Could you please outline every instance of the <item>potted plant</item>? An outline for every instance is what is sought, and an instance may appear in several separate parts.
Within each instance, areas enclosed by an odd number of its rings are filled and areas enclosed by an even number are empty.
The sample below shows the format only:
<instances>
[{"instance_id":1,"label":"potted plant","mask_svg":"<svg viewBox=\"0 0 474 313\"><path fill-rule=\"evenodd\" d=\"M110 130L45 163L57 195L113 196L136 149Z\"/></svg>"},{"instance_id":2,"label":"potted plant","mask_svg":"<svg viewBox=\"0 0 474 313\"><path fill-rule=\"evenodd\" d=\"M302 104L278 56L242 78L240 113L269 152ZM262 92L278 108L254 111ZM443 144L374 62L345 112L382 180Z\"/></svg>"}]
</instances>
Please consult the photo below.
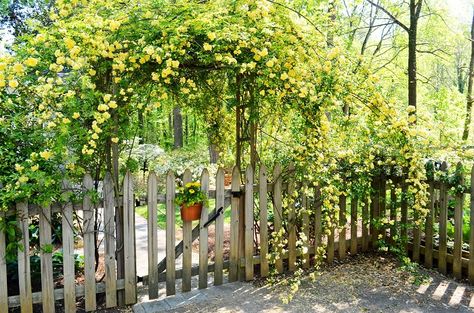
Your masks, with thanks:
<instances>
[{"instance_id":1,"label":"potted plant","mask_svg":"<svg viewBox=\"0 0 474 313\"><path fill-rule=\"evenodd\" d=\"M189 182L179 189L179 192L176 196L176 202L180 207L181 217L183 221L190 221L199 220L201 216L202 207L204 202L207 201L207 196L201 191L199 182Z\"/></svg>"}]
</instances>

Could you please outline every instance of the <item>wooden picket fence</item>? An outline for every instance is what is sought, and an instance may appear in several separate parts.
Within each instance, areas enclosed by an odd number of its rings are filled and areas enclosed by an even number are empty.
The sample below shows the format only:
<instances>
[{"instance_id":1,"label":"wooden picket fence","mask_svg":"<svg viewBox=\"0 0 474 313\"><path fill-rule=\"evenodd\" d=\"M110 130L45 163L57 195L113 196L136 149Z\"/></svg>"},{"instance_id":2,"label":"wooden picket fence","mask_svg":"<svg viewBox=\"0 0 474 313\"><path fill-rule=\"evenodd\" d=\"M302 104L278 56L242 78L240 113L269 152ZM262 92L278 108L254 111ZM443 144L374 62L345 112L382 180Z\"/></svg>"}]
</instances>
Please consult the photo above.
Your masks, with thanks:
<instances>
[{"instance_id":1,"label":"wooden picket fence","mask_svg":"<svg viewBox=\"0 0 474 313\"><path fill-rule=\"evenodd\" d=\"M214 186L210 186L209 172L205 169L200 176L201 189L215 200L215 208L204 207L198 225L186 222L182 225L183 240L176 246L175 196L177 179L173 170L164 177L158 177L152 171L148 177L147 201L148 219L148 276L137 277L135 243L135 200L131 173L124 176L121 198L115 198L113 182L109 173L103 181L104 247L105 281L96 282L94 223L97 206L86 192L82 203L37 207L24 202L16 205L18 224L23 233L22 247L18 252L19 295L8 295L5 234L0 231L0 312L7 312L9 308L21 307L21 313L33 312L34 304L41 304L43 312L54 312L56 302L62 300L65 312L75 312L81 297L86 311L98 309L97 294L105 294L105 308L118 306L118 292L123 292L125 304L132 304L137 302L137 285L139 280L148 286L149 299L165 296L159 293L161 283L165 283L167 296L176 294L176 280L181 279L181 292L191 291L192 276L198 276L198 289L207 288L209 272L213 272L213 285L240 280L252 280L257 276L268 277L270 265L267 255L279 248L271 244L272 233L282 232L288 241L285 253L274 264L277 272L294 271L299 259L307 269L312 265L312 256L319 247L325 247L327 262L372 249L380 238L391 242L395 236L410 238L405 247L414 261L422 261L428 268L436 265L441 273L452 272L457 279L466 276L474 283L474 257L462 249L462 225L464 193L455 195L452 199L447 195L450 187L446 182L430 181L429 214L424 225L409 230L405 225L414 215L405 196L407 185L402 178L383 176L375 177L372 184L373 192L365 198L351 198L341 195L339 199L339 227L333 227L329 235L323 235L324 213L321 206L320 189L316 187L309 193L300 192L284 207L284 198L310 186L309 182L297 182L293 176L293 167L284 170L277 164L271 172L261 165L257 173L250 167L242 174L237 167L233 169L230 186L225 184L224 169L217 170ZM41 292L32 292L28 228L30 216L39 216L40 245L51 245L51 212L61 212L62 223L63 277L62 288L54 288L51 251L41 251ZM81 224L84 256L84 284L76 284L74 262L74 211L83 211ZM202 227L215 213L220 213L215 220L214 261L210 262L208 247L209 236L207 227ZM447 235L448 211L448 199L454 201L454 242L451 250ZM161 202L166 206L166 237L160 238L157 231L158 206ZM228 258L224 258L224 213L230 209L230 244ZM116 252L122 247L125 260L124 277L117 278ZM192 267L192 243L199 241L199 266ZM473 185L464 192L470 194L470 227L474 225ZM309 245L308 249L298 249L297 244L300 233L304 233ZM166 258L158 261L158 246L163 240L166 244ZM94 181L87 174L83 181L83 190L93 190ZM123 225L115 225L116 210L123 207ZM117 226L123 227L125 241L117 242L115 235ZM191 170L186 170L179 180L184 184L192 180ZM175 258L182 254L182 268L176 269ZM383 219L394 222L376 228L377 222ZM469 245L474 250L474 232L471 232ZM158 194L159 182L164 186L165 194ZM440 224L435 237L435 222ZM447 170L444 163L441 170ZM439 244L434 244L437 237Z\"/></svg>"}]
</instances>

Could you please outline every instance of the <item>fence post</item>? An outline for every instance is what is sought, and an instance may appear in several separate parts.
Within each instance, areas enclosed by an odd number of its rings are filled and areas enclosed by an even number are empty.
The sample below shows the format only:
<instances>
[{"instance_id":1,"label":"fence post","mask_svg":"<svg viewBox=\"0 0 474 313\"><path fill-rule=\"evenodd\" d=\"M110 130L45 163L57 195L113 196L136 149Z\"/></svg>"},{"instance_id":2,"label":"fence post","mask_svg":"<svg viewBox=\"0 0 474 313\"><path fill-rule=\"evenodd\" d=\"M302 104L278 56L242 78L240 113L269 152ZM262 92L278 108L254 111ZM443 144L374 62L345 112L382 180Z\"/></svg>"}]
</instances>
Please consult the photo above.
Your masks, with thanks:
<instances>
[{"instance_id":1,"label":"fence post","mask_svg":"<svg viewBox=\"0 0 474 313\"><path fill-rule=\"evenodd\" d=\"M469 259L469 280L471 284L474 284L474 164L471 170L471 176L470 197L470 230L471 228L469 244L470 247L469 252L470 250Z\"/></svg>"},{"instance_id":2,"label":"fence post","mask_svg":"<svg viewBox=\"0 0 474 313\"><path fill-rule=\"evenodd\" d=\"M341 227L341 229L339 233L339 244L338 249L339 259L344 259L346 256L346 214L347 200L345 195L341 194L339 198L339 204L340 208L339 215L339 227Z\"/></svg>"},{"instance_id":3,"label":"fence post","mask_svg":"<svg viewBox=\"0 0 474 313\"><path fill-rule=\"evenodd\" d=\"M430 196L429 205L429 210L428 214L426 218L425 237L425 252L424 256L425 260L425 267L430 268L432 267L433 259L433 225L434 205L435 201L434 194L434 183L432 177L429 182L429 192Z\"/></svg>"},{"instance_id":4,"label":"fence post","mask_svg":"<svg viewBox=\"0 0 474 313\"><path fill-rule=\"evenodd\" d=\"M17 219L18 225L22 234L21 244L23 248L18 248L18 262L19 284L21 313L33 313L32 302L32 292L30 268L29 247L28 203L26 202L16 203Z\"/></svg>"},{"instance_id":5,"label":"fence post","mask_svg":"<svg viewBox=\"0 0 474 313\"><path fill-rule=\"evenodd\" d=\"M254 229L253 224L253 207L254 201L253 189L254 175L252 166L248 166L246 172L245 179L246 177L246 183L245 187L246 191L245 196L245 280L248 281L253 280L254 271L253 264L253 233Z\"/></svg>"},{"instance_id":6,"label":"fence post","mask_svg":"<svg viewBox=\"0 0 474 313\"><path fill-rule=\"evenodd\" d=\"M93 182L92 177L87 173L83 179L83 183L86 193L83 200L83 211L84 219L83 217L84 259L85 293L85 311L92 311L96 310L96 292L95 269L95 257L94 250L95 246L94 225L95 217L94 219L95 212L91 200L91 196L87 193L92 191L93 187Z\"/></svg>"},{"instance_id":7,"label":"fence post","mask_svg":"<svg viewBox=\"0 0 474 313\"><path fill-rule=\"evenodd\" d=\"M462 258L463 226L463 213L464 195L464 191L462 190L456 194L455 201L455 212L454 219L455 223L454 232L454 238L453 261L453 273L456 278L461 279L462 277ZM456 171L460 176L460 185L463 186L464 184L463 168L461 163L457 163Z\"/></svg>"},{"instance_id":8,"label":"fence post","mask_svg":"<svg viewBox=\"0 0 474 313\"><path fill-rule=\"evenodd\" d=\"M52 255L51 226L51 210L50 206L42 206L39 218L40 246L41 254L40 252L41 264L41 280L42 302L43 312L55 312L54 288Z\"/></svg>"},{"instance_id":9,"label":"fence post","mask_svg":"<svg viewBox=\"0 0 474 313\"><path fill-rule=\"evenodd\" d=\"M232 174L232 183L231 187L232 191L231 210L230 240L230 257L229 278L229 282L234 282L238 280L238 276L240 264L239 253L239 225L243 221L239 220L240 198L240 189L241 185L240 178L240 171L238 167L234 166Z\"/></svg>"},{"instance_id":10,"label":"fence post","mask_svg":"<svg viewBox=\"0 0 474 313\"><path fill-rule=\"evenodd\" d=\"M274 233L279 235L281 231L282 227L282 184L281 169L281 165L277 163L274 168L273 175L274 184L273 193L273 198L274 204L273 202L274 214ZM283 273L283 262L281 252L281 248L275 247L274 248L279 257L275 262L276 269L278 273Z\"/></svg>"},{"instance_id":11,"label":"fence post","mask_svg":"<svg viewBox=\"0 0 474 313\"><path fill-rule=\"evenodd\" d=\"M357 254L358 242L357 243L358 239L357 233L358 229L358 217L357 213L358 203L358 198L353 196L352 198L351 196L351 246L350 251L352 256L356 255Z\"/></svg>"},{"instance_id":12,"label":"fence post","mask_svg":"<svg viewBox=\"0 0 474 313\"><path fill-rule=\"evenodd\" d=\"M169 170L167 174L166 181L166 259L166 294L167 296L175 294L175 230L175 176L172 170Z\"/></svg>"},{"instance_id":13,"label":"fence post","mask_svg":"<svg viewBox=\"0 0 474 313\"><path fill-rule=\"evenodd\" d=\"M155 299L159 297L158 275L159 275L157 266L158 262L158 248L157 225L157 177L154 171L150 171L148 179L147 201L148 217L147 225L148 243L148 289L149 299ZM183 274L183 285L184 283L184 272Z\"/></svg>"},{"instance_id":14,"label":"fence post","mask_svg":"<svg viewBox=\"0 0 474 313\"><path fill-rule=\"evenodd\" d=\"M208 267L208 229L205 227L201 227L208 221L208 208L206 204L202 208L200 223L199 248L199 289L203 289L207 288L208 283L207 279ZM201 176L201 189L207 196L209 189L209 174L207 169L204 169ZM174 255L173 257L173 263L174 261Z\"/></svg>"},{"instance_id":15,"label":"fence post","mask_svg":"<svg viewBox=\"0 0 474 313\"><path fill-rule=\"evenodd\" d=\"M268 220L267 205L268 201L267 196L267 170L265 166L261 163L259 171L259 196L260 218L260 273L262 277L268 276L269 268L267 257L268 251Z\"/></svg>"},{"instance_id":16,"label":"fence post","mask_svg":"<svg viewBox=\"0 0 474 313\"><path fill-rule=\"evenodd\" d=\"M2 230L0 230L0 312L8 312L8 291L7 278L6 255L6 249L5 232ZM5 222L5 213L0 211L0 220Z\"/></svg>"},{"instance_id":17,"label":"fence post","mask_svg":"<svg viewBox=\"0 0 474 313\"><path fill-rule=\"evenodd\" d=\"M443 274L447 274L447 261L446 263L447 255L447 221L448 217L447 206L448 189L446 184L443 179L440 182L440 202L439 225L439 244L438 267L439 271ZM441 171L446 175L447 167L447 163L443 162L441 166Z\"/></svg>"},{"instance_id":18,"label":"fence post","mask_svg":"<svg viewBox=\"0 0 474 313\"><path fill-rule=\"evenodd\" d=\"M124 254L126 267L125 268L125 304L133 304L137 302L137 296L136 265L135 242L135 211L134 190L132 177L130 171L127 172L124 178L123 199L123 203L124 213L123 217L124 225Z\"/></svg>"},{"instance_id":19,"label":"fence post","mask_svg":"<svg viewBox=\"0 0 474 313\"><path fill-rule=\"evenodd\" d=\"M107 172L104 179L104 224L105 232L104 236L105 242L105 268L106 290L106 307L109 308L117 306L117 291L116 284L117 279L116 268L116 259L115 255L116 251L114 218L115 207L114 182L111 174Z\"/></svg>"},{"instance_id":20,"label":"fence post","mask_svg":"<svg viewBox=\"0 0 474 313\"><path fill-rule=\"evenodd\" d=\"M223 252L224 230L224 212L222 212L217 218L215 222L215 259L214 266L214 285L221 285L223 282ZM220 208L224 208L225 197L224 190L224 170L220 167L217 172L216 181L216 198L215 203L216 213Z\"/></svg>"},{"instance_id":21,"label":"fence post","mask_svg":"<svg viewBox=\"0 0 474 313\"><path fill-rule=\"evenodd\" d=\"M288 252L289 250L288 265L289 271L296 271L296 232L297 222L295 208L295 203L296 199L294 199L295 187L295 178L294 180L295 172L295 167L291 163L288 169L289 172L288 189L287 188L288 195L291 200L289 204L288 211L288 227L289 231L288 240Z\"/></svg>"}]
</instances>

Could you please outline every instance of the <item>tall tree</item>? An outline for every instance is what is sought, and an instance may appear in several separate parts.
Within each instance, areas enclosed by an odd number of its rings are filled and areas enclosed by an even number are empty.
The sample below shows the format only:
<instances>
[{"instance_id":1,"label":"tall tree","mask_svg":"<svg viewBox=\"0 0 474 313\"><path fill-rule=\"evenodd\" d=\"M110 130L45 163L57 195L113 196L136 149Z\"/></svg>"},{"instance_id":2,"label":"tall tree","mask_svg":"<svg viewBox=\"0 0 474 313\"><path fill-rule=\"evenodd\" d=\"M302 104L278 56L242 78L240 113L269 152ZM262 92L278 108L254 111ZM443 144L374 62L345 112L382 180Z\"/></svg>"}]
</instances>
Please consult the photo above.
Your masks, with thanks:
<instances>
[{"instance_id":1,"label":"tall tree","mask_svg":"<svg viewBox=\"0 0 474 313\"><path fill-rule=\"evenodd\" d=\"M469 138L469 131L471 123L472 113L472 105L474 101L472 93L473 86L474 66L474 11L471 26L471 53L469 69L468 76L468 88L467 93L466 110L466 114L463 133L462 138L465 141Z\"/></svg>"},{"instance_id":2,"label":"tall tree","mask_svg":"<svg viewBox=\"0 0 474 313\"><path fill-rule=\"evenodd\" d=\"M410 21L410 25L408 26L399 19L387 9L378 3L373 2L372 0L368 0L369 3L382 11L408 34L408 83L408 105L413 106L416 110L417 104L417 40L418 24L420 17L423 1L421 0L409 0Z\"/></svg>"}]
</instances>

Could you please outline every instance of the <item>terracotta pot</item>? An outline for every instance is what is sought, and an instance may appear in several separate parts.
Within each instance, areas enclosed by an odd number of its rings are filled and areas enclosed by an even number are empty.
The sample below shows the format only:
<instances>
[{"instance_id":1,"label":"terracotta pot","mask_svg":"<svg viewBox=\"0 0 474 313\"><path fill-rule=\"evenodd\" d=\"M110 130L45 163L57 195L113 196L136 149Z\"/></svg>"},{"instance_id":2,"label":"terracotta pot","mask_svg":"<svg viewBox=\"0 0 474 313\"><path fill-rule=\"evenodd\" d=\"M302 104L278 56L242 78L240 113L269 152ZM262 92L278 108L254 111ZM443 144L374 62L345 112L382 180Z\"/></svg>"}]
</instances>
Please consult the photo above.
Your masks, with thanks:
<instances>
[{"instance_id":1,"label":"terracotta pot","mask_svg":"<svg viewBox=\"0 0 474 313\"><path fill-rule=\"evenodd\" d=\"M202 205L203 207L202 203L194 203L193 205L187 206L181 206L181 217L183 221L190 221L199 220L201 217Z\"/></svg>"}]
</instances>

